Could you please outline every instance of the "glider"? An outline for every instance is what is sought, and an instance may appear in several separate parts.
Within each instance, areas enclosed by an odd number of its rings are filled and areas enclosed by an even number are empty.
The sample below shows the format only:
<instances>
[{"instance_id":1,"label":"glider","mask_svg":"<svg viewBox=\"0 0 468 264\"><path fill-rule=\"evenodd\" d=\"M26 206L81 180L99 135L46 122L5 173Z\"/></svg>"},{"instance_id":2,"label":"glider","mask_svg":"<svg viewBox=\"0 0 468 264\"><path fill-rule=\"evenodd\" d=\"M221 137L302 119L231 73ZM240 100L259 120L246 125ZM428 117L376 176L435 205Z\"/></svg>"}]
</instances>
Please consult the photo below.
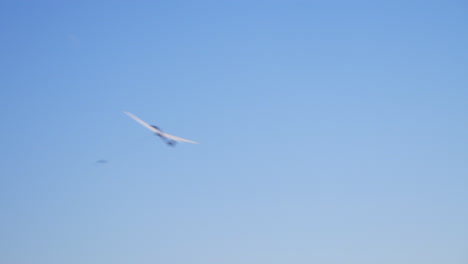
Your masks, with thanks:
<instances>
[{"instance_id":1,"label":"glider","mask_svg":"<svg viewBox=\"0 0 468 264\"><path fill-rule=\"evenodd\" d=\"M159 128L153 125L150 125L137 117L131 113L127 112L123 112L127 115L145 127L150 130L156 135L160 137L164 142L170 146L174 146L178 142L186 142L190 143L199 144L200 143L196 142L178 137L165 133Z\"/></svg>"}]
</instances>

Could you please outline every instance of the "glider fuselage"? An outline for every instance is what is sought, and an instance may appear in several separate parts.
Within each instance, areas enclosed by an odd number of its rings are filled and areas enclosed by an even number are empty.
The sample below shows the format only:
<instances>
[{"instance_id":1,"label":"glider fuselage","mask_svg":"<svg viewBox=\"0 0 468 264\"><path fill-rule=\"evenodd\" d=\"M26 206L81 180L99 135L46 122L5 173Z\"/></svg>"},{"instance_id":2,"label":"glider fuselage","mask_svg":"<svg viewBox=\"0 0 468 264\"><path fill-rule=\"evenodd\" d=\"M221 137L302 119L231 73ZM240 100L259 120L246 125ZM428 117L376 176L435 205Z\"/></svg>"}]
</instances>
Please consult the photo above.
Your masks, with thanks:
<instances>
[{"instance_id":1,"label":"glider fuselage","mask_svg":"<svg viewBox=\"0 0 468 264\"><path fill-rule=\"evenodd\" d=\"M155 132L155 135L159 136L164 142L170 146L175 146L177 142L166 137L165 136L161 129L158 127L153 125L149 125L154 128L159 132Z\"/></svg>"}]
</instances>

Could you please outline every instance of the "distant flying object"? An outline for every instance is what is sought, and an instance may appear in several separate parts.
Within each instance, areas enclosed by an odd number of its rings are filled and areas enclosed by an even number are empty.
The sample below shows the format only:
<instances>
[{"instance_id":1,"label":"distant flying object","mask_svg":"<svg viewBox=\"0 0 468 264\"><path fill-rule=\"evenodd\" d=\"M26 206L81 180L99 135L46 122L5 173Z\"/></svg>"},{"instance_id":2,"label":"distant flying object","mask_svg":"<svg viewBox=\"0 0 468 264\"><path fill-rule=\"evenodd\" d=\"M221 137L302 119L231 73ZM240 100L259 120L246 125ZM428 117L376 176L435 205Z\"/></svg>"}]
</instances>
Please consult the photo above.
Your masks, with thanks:
<instances>
[{"instance_id":1,"label":"distant flying object","mask_svg":"<svg viewBox=\"0 0 468 264\"><path fill-rule=\"evenodd\" d=\"M96 163L103 164L109 163L107 162L109 161L102 159L101 160L97 160Z\"/></svg>"},{"instance_id":2,"label":"distant flying object","mask_svg":"<svg viewBox=\"0 0 468 264\"><path fill-rule=\"evenodd\" d=\"M127 115L145 127L150 130L158 136L167 144L170 146L174 146L178 142L186 142L190 143L199 144L199 143L189 140L178 137L165 133L159 128L153 125L150 125L137 117L131 113L127 112L123 112Z\"/></svg>"}]
</instances>

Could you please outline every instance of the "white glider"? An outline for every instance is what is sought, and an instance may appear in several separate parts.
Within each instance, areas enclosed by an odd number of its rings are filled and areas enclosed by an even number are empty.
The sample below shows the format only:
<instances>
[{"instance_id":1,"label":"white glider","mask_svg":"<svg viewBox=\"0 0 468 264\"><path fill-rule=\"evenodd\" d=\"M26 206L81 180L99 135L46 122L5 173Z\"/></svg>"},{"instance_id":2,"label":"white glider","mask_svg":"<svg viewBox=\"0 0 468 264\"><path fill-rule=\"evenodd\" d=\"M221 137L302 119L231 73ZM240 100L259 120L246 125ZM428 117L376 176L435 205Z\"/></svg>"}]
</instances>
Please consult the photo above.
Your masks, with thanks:
<instances>
[{"instance_id":1,"label":"white glider","mask_svg":"<svg viewBox=\"0 0 468 264\"><path fill-rule=\"evenodd\" d=\"M131 113L127 112L123 112L127 115L145 127L150 130L166 142L168 145L173 146L178 142L186 142L191 143L198 144L200 143L196 142L178 137L165 133L160 129L156 126L150 125L137 117Z\"/></svg>"}]
</instances>

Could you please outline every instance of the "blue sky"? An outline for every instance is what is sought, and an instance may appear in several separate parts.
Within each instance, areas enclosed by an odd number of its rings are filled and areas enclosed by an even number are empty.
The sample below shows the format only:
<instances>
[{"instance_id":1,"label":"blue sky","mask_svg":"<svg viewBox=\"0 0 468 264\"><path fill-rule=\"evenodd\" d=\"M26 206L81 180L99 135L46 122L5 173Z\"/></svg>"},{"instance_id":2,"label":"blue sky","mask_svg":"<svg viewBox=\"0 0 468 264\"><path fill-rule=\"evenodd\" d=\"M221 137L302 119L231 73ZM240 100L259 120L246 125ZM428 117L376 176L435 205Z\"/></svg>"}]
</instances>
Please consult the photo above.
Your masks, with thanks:
<instances>
[{"instance_id":1,"label":"blue sky","mask_svg":"<svg viewBox=\"0 0 468 264\"><path fill-rule=\"evenodd\" d=\"M468 31L467 4L462 1L238 1L80 1L75 3L59 1L4 1L0 3L0 71L1 128L0 133L0 262L12 264L144 263L273 263L383 263L440 263L463 264L468 262L468 122ZM122 113L128 111L174 135L198 141L200 145L183 144L170 148ZM95 163L101 159L109 160L107 164Z\"/></svg>"}]
</instances>

